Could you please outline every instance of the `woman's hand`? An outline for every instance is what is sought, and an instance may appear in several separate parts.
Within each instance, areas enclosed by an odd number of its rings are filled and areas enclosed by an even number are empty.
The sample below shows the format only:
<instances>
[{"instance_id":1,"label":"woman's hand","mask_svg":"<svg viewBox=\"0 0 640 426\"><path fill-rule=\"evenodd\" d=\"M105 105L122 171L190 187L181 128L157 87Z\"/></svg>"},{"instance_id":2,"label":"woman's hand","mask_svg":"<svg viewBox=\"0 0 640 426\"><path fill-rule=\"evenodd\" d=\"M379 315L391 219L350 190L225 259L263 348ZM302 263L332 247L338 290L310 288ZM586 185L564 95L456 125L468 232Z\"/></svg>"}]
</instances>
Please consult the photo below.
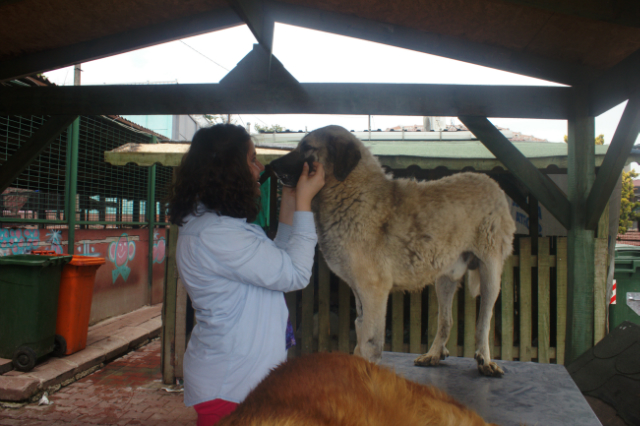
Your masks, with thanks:
<instances>
[{"instance_id":1,"label":"woman's hand","mask_svg":"<svg viewBox=\"0 0 640 426\"><path fill-rule=\"evenodd\" d=\"M325 181L325 173L322 164L314 161L313 166L314 170L310 172L308 163L304 162L303 170L296 187L296 211L311 211L311 201L324 185Z\"/></svg>"},{"instance_id":2,"label":"woman's hand","mask_svg":"<svg viewBox=\"0 0 640 426\"><path fill-rule=\"evenodd\" d=\"M296 208L296 189L294 188L282 186L282 195L281 199L280 208L279 221L288 225L292 225L294 212Z\"/></svg>"}]
</instances>

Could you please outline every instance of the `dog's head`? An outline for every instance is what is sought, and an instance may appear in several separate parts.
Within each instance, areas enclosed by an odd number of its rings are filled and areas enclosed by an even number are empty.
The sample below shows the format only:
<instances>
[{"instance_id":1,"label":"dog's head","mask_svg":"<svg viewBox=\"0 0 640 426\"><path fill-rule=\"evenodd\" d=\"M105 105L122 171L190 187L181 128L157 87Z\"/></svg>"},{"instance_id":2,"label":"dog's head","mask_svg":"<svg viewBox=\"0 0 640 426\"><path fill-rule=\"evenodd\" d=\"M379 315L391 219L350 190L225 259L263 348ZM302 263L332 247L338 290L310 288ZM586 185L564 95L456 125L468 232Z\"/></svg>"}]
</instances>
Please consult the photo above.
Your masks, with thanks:
<instances>
[{"instance_id":1,"label":"dog's head","mask_svg":"<svg viewBox=\"0 0 640 426\"><path fill-rule=\"evenodd\" d=\"M326 177L332 176L339 181L344 181L357 165L361 158L359 142L349 131L339 126L326 126L310 133L304 137L292 152L270 163L274 171L284 186L295 187L302 172L303 165L306 161L311 168L313 162L320 162L324 167Z\"/></svg>"}]
</instances>

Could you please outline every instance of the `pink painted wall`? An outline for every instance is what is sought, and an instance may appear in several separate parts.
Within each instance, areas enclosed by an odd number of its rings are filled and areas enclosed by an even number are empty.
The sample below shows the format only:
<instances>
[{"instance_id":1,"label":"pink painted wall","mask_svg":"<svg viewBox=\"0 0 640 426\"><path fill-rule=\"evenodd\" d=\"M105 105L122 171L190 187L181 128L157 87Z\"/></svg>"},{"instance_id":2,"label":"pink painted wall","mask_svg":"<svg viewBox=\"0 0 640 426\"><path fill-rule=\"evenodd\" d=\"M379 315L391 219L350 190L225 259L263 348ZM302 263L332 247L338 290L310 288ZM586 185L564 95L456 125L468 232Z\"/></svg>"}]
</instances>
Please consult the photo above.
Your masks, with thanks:
<instances>
[{"instance_id":1,"label":"pink painted wall","mask_svg":"<svg viewBox=\"0 0 640 426\"><path fill-rule=\"evenodd\" d=\"M151 242L153 249L153 278L151 292L148 285L149 241L149 233L147 229L108 229L104 230L76 229L73 255L103 257L107 262L97 270L91 312L90 323L93 324L107 318L130 312L143 306L162 302L166 258L166 229L157 227ZM38 249L54 250L61 254L67 252L68 236L67 230L32 229L24 228L11 229L0 228L0 256L26 253Z\"/></svg>"}]
</instances>

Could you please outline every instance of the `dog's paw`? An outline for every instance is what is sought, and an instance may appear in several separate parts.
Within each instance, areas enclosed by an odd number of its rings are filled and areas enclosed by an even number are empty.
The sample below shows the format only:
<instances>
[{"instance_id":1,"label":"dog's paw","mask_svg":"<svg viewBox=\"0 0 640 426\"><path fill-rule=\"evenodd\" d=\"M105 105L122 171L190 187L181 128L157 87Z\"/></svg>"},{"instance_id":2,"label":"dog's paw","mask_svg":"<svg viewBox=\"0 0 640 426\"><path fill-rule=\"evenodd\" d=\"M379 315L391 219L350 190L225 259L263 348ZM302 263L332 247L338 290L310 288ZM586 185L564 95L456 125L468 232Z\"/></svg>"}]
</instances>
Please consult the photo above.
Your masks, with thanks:
<instances>
[{"instance_id":1,"label":"dog's paw","mask_svg":"<svg viewBox=\"0 0 640 426\"><path fill-rule=\"evenodd\" d=\"M484 356L476 352L474 356L477 362L478 369L480 373L486 376L497 377L501 377L504 375L504 371L494 362L485 362Z\"/></svg>"},{"instance_id":2,"label":"dog's paw","mask_svg":"<svg viewBox=\"0 0 640 426\"><path fill-rule=\"evenodd\" d=\"M430 353L424 354L420 356L414 360L414 365L419 366L434 366L438 365L440 361L445 359L449 354L448 350L444 348L439 355Z\"/></svg>"}]
</instances>

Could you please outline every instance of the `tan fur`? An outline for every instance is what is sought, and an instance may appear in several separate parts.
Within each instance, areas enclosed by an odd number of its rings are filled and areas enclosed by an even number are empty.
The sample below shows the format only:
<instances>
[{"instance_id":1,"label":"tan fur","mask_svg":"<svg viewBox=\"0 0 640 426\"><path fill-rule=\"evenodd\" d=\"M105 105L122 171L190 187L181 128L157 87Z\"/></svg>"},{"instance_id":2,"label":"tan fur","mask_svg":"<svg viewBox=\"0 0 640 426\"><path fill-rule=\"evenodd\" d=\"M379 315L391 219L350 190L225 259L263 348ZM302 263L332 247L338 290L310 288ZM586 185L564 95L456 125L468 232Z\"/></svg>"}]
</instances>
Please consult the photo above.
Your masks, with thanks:
<instances>
[{"instance_id":1,"label":"tan fur","mask_svg":"<svg viewBox=\"0 0 640 426\"><path fill-rule=\"evenodd\" d=\"M468 409L440 390L411 382L384 368L379 367L361 358L339 353L320 353L290 360L275 369L256 387L231 415L221 420L218 426L387 426L391 425L414 426L479 426L488 425L473 411Z\"/></svg>"},{"instance_id":2,"label":"tan fur","mask_svg":"<svg viewBox=\"0 0 640 426\"><path fill-rule=\"evenodd\" d=\"M312 206L317 228L320 247L329 267L351 287L355 295L358 316L356 320L357 344L355 353L376 363L380 358L384 343L387 302L390 291L419 291L427 285L435 283L439 303L438 332L429 352L415 359L417 365L436 365L448 355L446 345L452 323L451 305L456 289L470 265L478 266L471 281L471 294L482 295L476 332L476 357L478 368L483 374L498 376L504 373L490 358L489 332L492 309L500 290L500 279L503 262L511 252L515 228L506 197L495 181L481 173L461 173L435 181L421 182L405 179L393 179L385 174L379 162L362 143L343 127L329 126L306 135L292 156L319 161L325 166L326 184L314 199ZM353 164L353 158L360 159L344 178L344 164Z\"/></svg>"}]
</instances>

